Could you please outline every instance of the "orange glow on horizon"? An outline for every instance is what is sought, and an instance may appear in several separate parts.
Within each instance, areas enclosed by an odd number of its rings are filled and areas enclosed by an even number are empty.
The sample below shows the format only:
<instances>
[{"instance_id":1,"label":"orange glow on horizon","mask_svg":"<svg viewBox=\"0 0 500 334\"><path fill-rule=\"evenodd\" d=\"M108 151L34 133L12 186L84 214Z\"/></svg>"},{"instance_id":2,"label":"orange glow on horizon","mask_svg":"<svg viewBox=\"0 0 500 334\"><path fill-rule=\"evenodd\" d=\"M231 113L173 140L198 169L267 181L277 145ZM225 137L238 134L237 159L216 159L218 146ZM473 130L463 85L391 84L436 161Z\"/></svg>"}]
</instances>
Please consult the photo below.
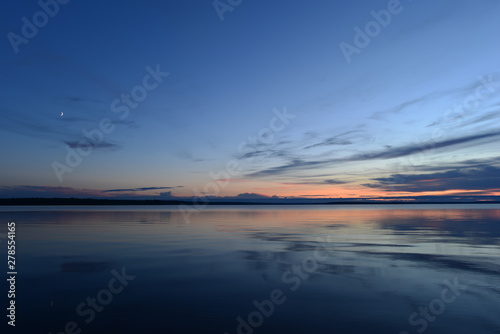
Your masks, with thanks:
<instances>
[{"instance_id":1,"label":"orange glow on horizon","mask_svg":"<svg viewBox=\"0 0 500 334\"><path fill-rule=\"evenodd\" d=\"M314 198L318 199L325 198L364 198L387 197L406 197L408 198L422 196L451 196L455 195L460 196L474 195L493 196L500 196L500 191L484 192L480 190L473 190L457 189L421 192L396 192L384 191L368 188L331 188L326 191L324 187L307 187L307 189L290 191L290 187L270 187L257 189L253 188L231 193L226 195L219 196L236 196L242 193L254 193L266 196L273 196L293 198Z\"/></svg>"}]
</instances>

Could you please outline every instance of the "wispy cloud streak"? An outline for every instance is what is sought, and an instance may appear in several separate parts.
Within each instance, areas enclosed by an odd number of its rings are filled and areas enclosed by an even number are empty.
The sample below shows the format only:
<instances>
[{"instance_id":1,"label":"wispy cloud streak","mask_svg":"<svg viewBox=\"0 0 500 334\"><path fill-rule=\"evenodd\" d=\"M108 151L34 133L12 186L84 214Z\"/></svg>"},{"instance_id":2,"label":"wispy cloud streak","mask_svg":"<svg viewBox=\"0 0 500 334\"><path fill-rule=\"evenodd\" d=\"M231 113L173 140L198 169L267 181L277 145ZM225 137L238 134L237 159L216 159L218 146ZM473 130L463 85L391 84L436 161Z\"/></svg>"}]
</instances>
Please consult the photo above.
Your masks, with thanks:
<instances>
[{"instance_id":1,"label":"wispy cloud streak","mask_svg":"<svg viewBox=\"0 0 500 334\"><path fill-rule=\"evenodd\" d=\"M415 144L398 147L390 147L385 150L371 153L362 153L353 155L349 157L311 161L305 161L301 159L295 159L284 165L270 168L246 175L249 177L257 177L277 175L291 171L305 169L321 167L336 163L340 163L360 161L379 160L385 160L403 157L418 153L427 150L436 150L444 148L457 146L469 143L476 143L482 140L493 139L500 136L500 131L496 130L490 132L460 137L441 141L427 142L419 144Z\"/></svg>"},{"instance_id":2,"label":"wispy cloud streak","mask_svg":"<svg viewBox=\"0 0 500 334\"><path fill-rule=\"evenodd\" d=\"M143 188L138 188L120 189L114 189L106 190L102 191L105 193L114 192L138 192L152 190L158 190L173 189L177 187L141 187Z\"/></svg>"}]
</instances>

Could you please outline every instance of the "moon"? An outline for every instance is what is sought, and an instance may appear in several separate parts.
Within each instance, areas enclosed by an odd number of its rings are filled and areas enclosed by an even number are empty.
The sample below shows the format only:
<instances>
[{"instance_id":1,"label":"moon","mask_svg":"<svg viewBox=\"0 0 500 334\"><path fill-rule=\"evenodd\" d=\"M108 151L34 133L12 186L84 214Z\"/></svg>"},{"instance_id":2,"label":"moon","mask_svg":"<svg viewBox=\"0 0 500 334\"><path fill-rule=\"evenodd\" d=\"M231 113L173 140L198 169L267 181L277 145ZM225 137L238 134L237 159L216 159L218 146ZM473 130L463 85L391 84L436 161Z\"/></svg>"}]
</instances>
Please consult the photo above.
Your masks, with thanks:
<instances>
[{"instance_id":1,"label":"moon","mask_svg":"<svg viewBox=\"0 0 500 334\"><path fill-rule=\"evenodd\" d=\"M62 111L60 116L63 116L64 114Z\"/></svg>"}]
</instances>

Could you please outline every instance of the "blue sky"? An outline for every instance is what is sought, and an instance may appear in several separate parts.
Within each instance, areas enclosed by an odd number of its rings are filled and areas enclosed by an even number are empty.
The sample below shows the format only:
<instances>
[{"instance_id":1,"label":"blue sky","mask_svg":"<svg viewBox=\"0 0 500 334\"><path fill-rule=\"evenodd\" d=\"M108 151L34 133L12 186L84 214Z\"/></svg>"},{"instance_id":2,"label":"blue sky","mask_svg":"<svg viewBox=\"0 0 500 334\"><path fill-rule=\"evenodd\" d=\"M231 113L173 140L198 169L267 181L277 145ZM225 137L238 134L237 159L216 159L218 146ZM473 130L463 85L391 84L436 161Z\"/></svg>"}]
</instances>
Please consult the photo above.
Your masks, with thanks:
<instances>
[{"instance_id":1,"label":"blue sky","mask_svg":"<svg viewBox=\"0 0 500 334\"><path fill-rule=\"evenodd\" d=\"M22 33L26 21L43 20L42 6L35 1L10 1L3 4L1 26L4 36L0 45L3 65L0 69L2 92L0 134L2 159L0 196L126 196L130 195L179 196L206 195L235 196L243 192L283 196L334 197L484 194L500 194L500 160L498 153L500 102L500 75L498 38L500 5L497 1L322 1L244 1L219 15L212 1L70 1L64 4L42 0L55 13L29 38ZM366 34L366 26L375 27L364 46L347 58L340 47L344 42L356 48L356 27ZM86 139L82 131L100 131L103 137L93 142ZM121 96L135 93L141 98L127 107ZM384 26L374 22L373 11L379 15L391 14ZM69 151L79 156L71 166L66 159ZM117 107L128 108L128 114L116 111ZM160 72L159 82L150 74Z\"/></svg>"}]
</instances>

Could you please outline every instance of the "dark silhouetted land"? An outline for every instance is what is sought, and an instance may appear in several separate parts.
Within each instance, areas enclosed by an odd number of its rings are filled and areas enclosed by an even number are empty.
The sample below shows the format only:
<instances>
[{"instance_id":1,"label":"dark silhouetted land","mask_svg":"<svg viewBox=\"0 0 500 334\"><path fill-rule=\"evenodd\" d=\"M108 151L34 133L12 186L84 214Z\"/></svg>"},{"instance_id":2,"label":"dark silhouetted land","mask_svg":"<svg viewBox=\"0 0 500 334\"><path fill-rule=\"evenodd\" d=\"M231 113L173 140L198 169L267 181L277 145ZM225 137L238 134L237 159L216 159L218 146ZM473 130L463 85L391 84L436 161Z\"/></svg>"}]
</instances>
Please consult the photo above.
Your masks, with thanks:
<instances>
[{"instance_id":1,"label":"dark silhouetted land","mask_svg":"<svg viewBox=\"0 0 500 334\"><path fill-rule=\"evenodd\" d=\"M43 205L114 205L118 206L123 205L192 205L196 204L201 205L289 205L322 204L331 204L329 205L341 204L345 205L350 204L431 204L500 204L500 199L497 197L492 197L484 198L480 197L474 198L459 198L451 199L447 197L437 197L433 198L425 197L426 198L400 199L402 200L382 198L370 199L356 199L352 198L346 199L326 199L322 200L300 199L291 199L269 200L262 199L256 200L233 200L197 199L196 203L193 199L173 200L143 199L96 199L88 198L84 199L80 198L18 198L0 199L0 205L4 206Z\"/></svg>"}]
</instances>

